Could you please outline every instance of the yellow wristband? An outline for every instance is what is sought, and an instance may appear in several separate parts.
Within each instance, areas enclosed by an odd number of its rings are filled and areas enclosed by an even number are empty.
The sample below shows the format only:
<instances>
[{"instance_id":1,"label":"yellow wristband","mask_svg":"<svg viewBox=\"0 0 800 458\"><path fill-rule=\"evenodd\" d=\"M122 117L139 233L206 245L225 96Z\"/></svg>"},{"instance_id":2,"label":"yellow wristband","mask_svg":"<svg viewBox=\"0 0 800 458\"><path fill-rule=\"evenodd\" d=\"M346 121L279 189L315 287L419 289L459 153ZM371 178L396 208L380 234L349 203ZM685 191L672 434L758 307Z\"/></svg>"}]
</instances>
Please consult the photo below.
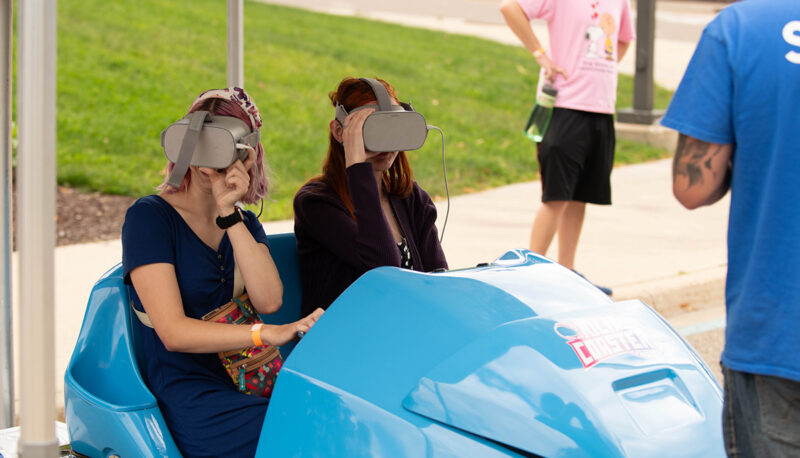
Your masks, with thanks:
<instances>
[{"instance_id":1,"label":"yellow wristband","mask_svg":"<svg viewBox=\"0 0 800 458\"><path fill-rule=\"evenodd\" d=\"M533 55L537 58L538 58L545 55L545 51L542 47L539 48L533 52Z\"/></svg>"},{"instance_id":2,"label":"yellow wristband","mask_svg":"<svg viewBox=\"0 0 800 458\"><path fill-rule=\"evenodd\" d=\"M260 329L263 327L263 323L257 323L252 325L251 330L251 335L254 346L262 346L264 345L260 335Z\"/></svg>"}]
</instances>

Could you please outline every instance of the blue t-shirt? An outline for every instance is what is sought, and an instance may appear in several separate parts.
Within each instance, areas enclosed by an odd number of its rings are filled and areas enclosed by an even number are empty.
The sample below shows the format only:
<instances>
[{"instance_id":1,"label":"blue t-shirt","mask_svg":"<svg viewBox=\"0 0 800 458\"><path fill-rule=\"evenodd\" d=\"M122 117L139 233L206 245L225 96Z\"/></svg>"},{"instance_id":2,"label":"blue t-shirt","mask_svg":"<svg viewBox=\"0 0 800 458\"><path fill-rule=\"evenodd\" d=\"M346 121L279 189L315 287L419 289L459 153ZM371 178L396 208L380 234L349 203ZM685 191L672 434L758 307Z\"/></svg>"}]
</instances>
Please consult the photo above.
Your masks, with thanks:
<instances>
[{"instance_id":1,"label":"blue t-shirt","mask_svg":"<svg viewBox=\"0 0 800 458\"><path fill-rule=\"evenodd\" d=\"M267 408L267 399L238 392L216 354L199 354L168 351L154 331L135 320L145 359L143 375L150 389L158 400L161 411L177 445L185 456L254 456ZM231 300L233 292L234 258L233 249L226 233L216 249L207 245L197 236L173 207L159 196L151 195L139 199L128 209L122 230L123 272L126 283L130 283L129 274L136 267L156 263L168 263L174 266L185 314L189 317L199 319L207 313ZM252 212L246 211L244 222L256 241L268 245L263 227ZM130 294L136 308L143 311L136 289L129 287Z\"/></svg>"},{"instance_id":2,"label":"blue t-shirt","mask_svg":"<svg viewBox=\"0 0 800 458\"><path fill-rule=\"evenodd\" d=\"M800 66L800 0L747 0L729 5L706 28L680 85L661 124L708 143L734 144L732 160L731 204L728 234L728 272L726 290L727 316L726 342L722 357L723 364L736 371L777 376L800 381L800 254Z\"/></svg>"}]
</instances>

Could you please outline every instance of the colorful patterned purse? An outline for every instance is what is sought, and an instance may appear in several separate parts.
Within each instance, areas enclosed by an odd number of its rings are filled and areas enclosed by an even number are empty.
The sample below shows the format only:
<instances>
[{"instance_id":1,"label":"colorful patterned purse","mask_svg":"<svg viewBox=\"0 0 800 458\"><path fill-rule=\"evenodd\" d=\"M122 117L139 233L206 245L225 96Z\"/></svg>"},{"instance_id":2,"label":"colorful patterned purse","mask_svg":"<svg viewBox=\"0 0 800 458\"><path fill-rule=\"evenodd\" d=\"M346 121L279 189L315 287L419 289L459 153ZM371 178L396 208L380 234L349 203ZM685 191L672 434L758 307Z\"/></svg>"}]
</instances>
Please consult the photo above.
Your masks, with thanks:
<instances>
[{"instance_id":1,"label":"colorful patterned purse","mask_svg":"<svg viewBox=\"0 0 800 458\"><path fill-rule=\"evenodd\" d=\"M253 345L236 350L218 352L219 359L240 392L265 397L270 397L274 388L275 382L283 363L283 359L278 348L271 345L257 346ZM233 324L251 324L263 323L259 315L252 305L247 294L244 290L243 280L238 265L234 264L234 298L229 302L213 310L201 318L205 321ZM137 310L132 299L129 305L143 325L153 329L152 323L145 312Z\"/></svg>"},{"instance_id":2,"label":"colorful patterned purse","mask_svg":"<svg viewBox=\"0 0 800 458\"><path fill-rule=\"evenodd\" d=\"M240 392L265 397L270 397L272 393L278 373L282 366L283 360L277 347L269 345L261 346L248 346L241 349L222 352L217 353L221 362ZM246 292L240 296L221 306L201 318L205 321L233 324L251 324L262 323L261 318L250 302Z\"/></svg>"}]
</instances>

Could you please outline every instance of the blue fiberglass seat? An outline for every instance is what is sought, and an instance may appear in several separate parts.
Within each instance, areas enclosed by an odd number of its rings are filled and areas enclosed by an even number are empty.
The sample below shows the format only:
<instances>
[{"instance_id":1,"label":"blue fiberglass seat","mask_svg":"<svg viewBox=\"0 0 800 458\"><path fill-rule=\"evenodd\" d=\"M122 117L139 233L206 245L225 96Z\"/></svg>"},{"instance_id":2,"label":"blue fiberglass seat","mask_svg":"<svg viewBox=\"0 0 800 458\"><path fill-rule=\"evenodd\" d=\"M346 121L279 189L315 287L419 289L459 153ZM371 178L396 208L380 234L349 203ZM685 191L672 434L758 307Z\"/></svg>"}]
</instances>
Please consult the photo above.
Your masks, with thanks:
<instances>
[{"instance_id":1,"label":"blue fiberglass seat","mask_svg":"<svg viewBox=\"0 0 800 458\"><path fill-rule=\"evenodd\" d=\"M279 271L283 287L283 298L281 307L276 313L269 315L262 315L263 322L270 324L284 324L296 321L301 318L301 305L302 293L295 234L291 233L268 235L271 255ZM282 357L287 358L298 341L292 341L280 347Z\"/></svg>"},{"instance_id":2,"label":"blue fiberglass seat","mask_svg":"<svg viewBox=\"0 0 800 458\"><path fill-rule=\"evenodd\" d=\"M139 370L139 363L145 356L138 348L136 319L131 311L127 286L123 284L122 267L118 264L101 277L92 290L88 303L84 321L65 375L65 415L73 450L89 457L123 456L164 457L181 456L164 421L156 400L144 382ZM283 305L278 313L263 317L267 323L282 324L299 319L301 294L296 245L294 233L269 236L271 252L279 271L284 287ZM280 348L284 357L288 356L295 344L291 343Z\"/></svg>"},{"instance_id":3,"label":"blue fiberglass seat","mask_svg":"<svg viewBox=\"0 0 800 458\"><path fill-rule=\"evenodd\" d=\"M138 368L134 343L135 336L127 289L123 283L121 263L101 277L92 290L83 324L65 375L65 415L73 450L89 457L124 456L181 456L166 426L156 400L143 381Z\"/></svg>"}]
</instances>

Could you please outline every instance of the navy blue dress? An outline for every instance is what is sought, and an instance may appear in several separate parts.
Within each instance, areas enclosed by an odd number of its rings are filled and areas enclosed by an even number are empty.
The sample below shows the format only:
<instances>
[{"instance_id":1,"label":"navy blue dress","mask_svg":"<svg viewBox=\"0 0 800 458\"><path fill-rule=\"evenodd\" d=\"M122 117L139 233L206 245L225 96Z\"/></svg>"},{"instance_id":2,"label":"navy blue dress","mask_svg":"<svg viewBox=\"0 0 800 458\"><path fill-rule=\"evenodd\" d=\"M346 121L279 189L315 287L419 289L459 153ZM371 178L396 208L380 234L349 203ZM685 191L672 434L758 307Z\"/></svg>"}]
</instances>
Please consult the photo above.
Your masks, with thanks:
<instances>
[{"instance_id":1,"label":"navy blue dress","mask_svg":"<svg viewBox=\"0 0 800 458\"><path fill-rule=\"evenodd\" d=\"M156 398L174 439L184 456L254 456L267 408L268 399L239 393L215 354L196 354L168 351L154 331L135 320L139 328L146 360L143 377ZM224 235L218 249L211 248L196 235L172 206L156 194L139 199L128 209L122 231L124 281L130 285L129 273L136 267L154 263L170 263L174 266L186 316L199 319L208 312L229 301L233 292L234 255L228 236ZM263 227L252 212L246 211L245 224L256 241L269 246ZM129 287L136 309L143 310L140 300L134 289Z\"/></svg>"}]
</instances>

